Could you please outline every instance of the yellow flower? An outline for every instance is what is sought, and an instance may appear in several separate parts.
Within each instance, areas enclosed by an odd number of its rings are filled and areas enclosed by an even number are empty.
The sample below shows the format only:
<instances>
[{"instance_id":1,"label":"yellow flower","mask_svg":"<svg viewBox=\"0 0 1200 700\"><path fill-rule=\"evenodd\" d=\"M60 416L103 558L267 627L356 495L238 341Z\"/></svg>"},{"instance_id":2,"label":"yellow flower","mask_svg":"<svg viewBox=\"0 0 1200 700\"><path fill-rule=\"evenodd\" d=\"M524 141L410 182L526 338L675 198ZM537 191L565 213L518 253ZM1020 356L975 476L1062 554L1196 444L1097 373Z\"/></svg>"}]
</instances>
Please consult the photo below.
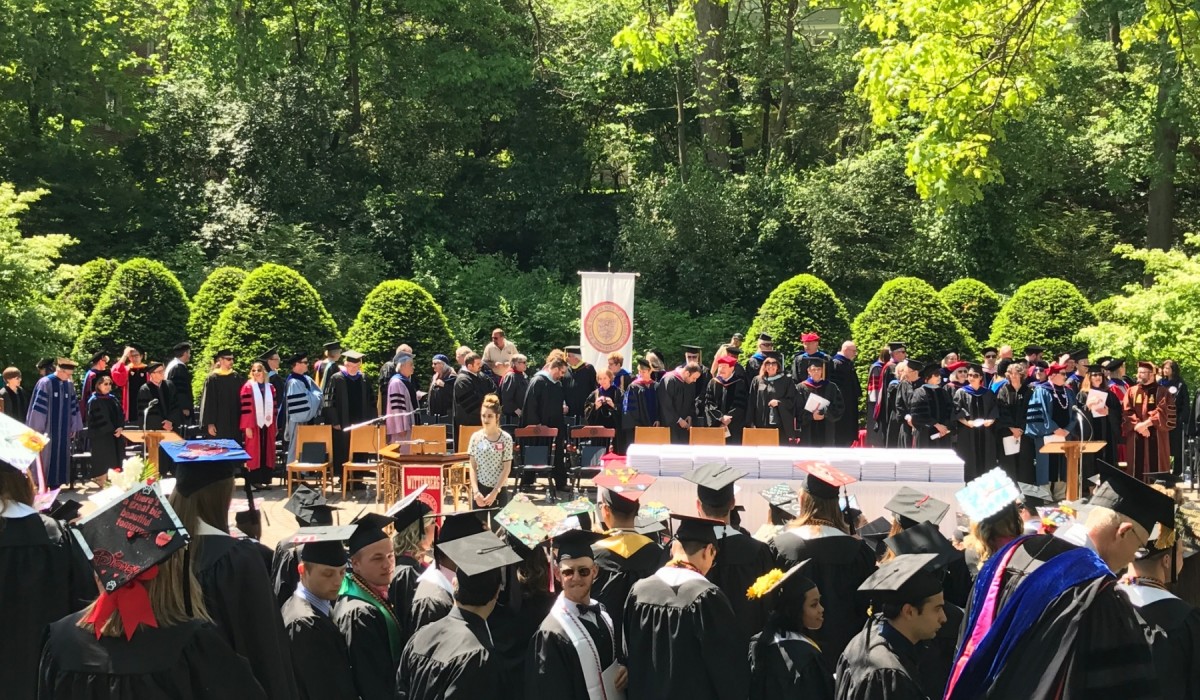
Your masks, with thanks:
<instances>
[{"instance_id":1,"label":"yellow flower","mask_svg":"<svg viewBox=\"0 0 1200 700\"><path fill-rule=\"evenodd\" d=\"M747 591L747 598L752 600L761 598L766 595L768 591L784 577L784 573L781 569L776 568L759 577Z\"/></svg>"}]
</instances>

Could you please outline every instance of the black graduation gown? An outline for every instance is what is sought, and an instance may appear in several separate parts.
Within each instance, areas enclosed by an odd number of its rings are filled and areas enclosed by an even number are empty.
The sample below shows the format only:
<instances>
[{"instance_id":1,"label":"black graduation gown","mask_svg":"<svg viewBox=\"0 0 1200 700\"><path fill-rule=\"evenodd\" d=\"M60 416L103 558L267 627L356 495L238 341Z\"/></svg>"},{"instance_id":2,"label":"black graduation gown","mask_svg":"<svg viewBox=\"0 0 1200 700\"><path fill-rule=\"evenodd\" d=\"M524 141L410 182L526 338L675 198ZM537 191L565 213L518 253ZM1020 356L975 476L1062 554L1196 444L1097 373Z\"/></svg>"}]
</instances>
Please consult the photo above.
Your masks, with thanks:
<instances>
[{"instance_id":1,"label":"black graduation gown","mask_svg":"<svg viewBox=\"0 0 1200 700\"><path fill-rule=\"evenodd\" d=\"M394 572L388 591L388 601L396 618L400 633L400 647L404 646L415 630L412 621L412 605L418 583L417 579L425 568L417 560L405 555L397 556Z\"/></svg>"},{"instance_id":2,"label":"black graduation gown","mask_svg":"<svg viewBox=\"0 0 1200 700\"><path fill-rule=\"evenodd\" d=\"M105 395L93 394L88 403L87 421L88 437L92 456L89 476L96 477L106 474L109 469L120 467L125 459L125 439L114 435L116 430L124 426L124 413L115 394Z\"/></svg>"},{"instance_id":3,"label":"black graduation gown","mask_svg":"<svg viewBox=\"0 0 1200 700\"><path fill-rule=\"evenodd\" d=\"M558 700L590 700L579 653L558 619L552 615L547 615L529 644L525 664L524 697L528 700L542 700L549 697ZM590 664L598 663L601 670L606 669L613 663L617 655L613 632L605 621L594 613L590 613L587 618L580 616L580 622L591 638L595 657L586 660Z\"/></svg>"},{"instance_id":4,"label":"black graduation gown","mask_svg":"<svg viewBox=\"0 0 1200 700\"><path fill-rule=\"evenodd\" d=\"M507 698L507 691L502 682L502 666L497 658L487 623L483 618L456 606L445 618L417 632L405 649L395 676L396 700L477 700L481 698Z\"/></svg>"},{"instance_id":5,"label":"black graduation gown","mask_svg":"<svg viewBox=\"0 0 1200 700\"><path fill-rule=\"evenodd\" d=\"M622 414L623 396L621 390L614 385L610 385L607 391L598 388L588 395L584 405L583 416L583 424L590 426L596 426L615 429L619 434L622 425ZM602 395L614 401L611 407L606 404L596 409L596 401Z\"/></svg>"},{"instance_id":6,"label":"black graduation gown","mask_svg":"<svg viewBox=\"0 0 1200 700\"><path fill-rule=\"evenodd\" d=\"M1034 390L1030 384L1024 384L1018 389L1014 389L1010 383L1006 382L996 390L997 420L995 433L997 442L996 453L1001 467L1009 477L1018 482L1031 483L1035 480L1034 471L1034 447L1032 438L1024 434L1026 427L1029 404ZM1012 436L1010 428L1016 428L1022 431L1020 453L1005 456L1002 443L1004 438Z\"/></svg>"},{"instance_id":7,"label":"black graduation gown","mask_svg":"<svg viewBox=\"0 0 1200 700\"><path fill-rule=\"evenodd\" d=\"M968 482L990 470L996 465L996 423L990 426L968 427L958 422L956 429L955 451L964 462L964 482ZM956 420L972 421L978 419L997 421L998 413L994 395L986 388L981 389L978 394L973 394L969 388L962 388L955 392L953 399Z\"/></svg>"},{"instance_id":8,"label":"black graduation gown","mask_svg":"<svg viewBox=\"0 0 1200 700\"><path fill-rule=\"evenodd\" d=\"M1114 577L1102 576L1067 589L1050 603L1016 646L986 694L988 698L1026 698L1037 700L1062 697L1066 700L1082 698L1159 698L1151 652L1139 619L1128 600L1118 589ZM999 604L1001 609L1026 575L1051 558L1071 549L1075 546L1052 534L1029 537L1019 545L1003 575ZM1055 694L1061 685L1063 694Z\"/></svg>"},{"instance_id":9,"label":"black graduation gown","mask_svg":"<svg viewBox=\"0 0 1200 700\"><path fill-rule=\"evenodd\" d=\"M270 574L274 591L278 605L282 606L292 595L296 589L299 579L297 566L300 560L299 556L303 546L285 546L281 543L275 547L270 566Z\"/></svg>"},{"instance_id":10,"label":"black graduation gown","mask_svg":"<svg viewBox=\"0 0 1200 700\"><path fill-rule=\"evenodd\" d=\"M192 372L186 363L178 362L170 365L165 377L167 381L171 383L174 388L177 406L181 412L191 412L194 408L194 398L192 386ZM281 392L279 396L284 396L285 392Z\"/></svg>"},{"instance_id":11,"label":"black graduation gown","mask_svg":"<svg viewBox=\"0 0 1200 700\"><path fill-rule=\"evenodd\" d=\"M191 565L203 592L208 612L218 630L234 650L249 661L252 670L269 699L295 698L296 687L288 645L279 608L276 604L268 575L256 542L236 539L227 535L199 535L193 539L201 544Z\"/></svg>"},{"instance_id":12,"label":"black graduation gown","mask_svg":"<svg viewBox=\"0 0 1200 700\"><path fill-rule=\"evenodd\" d=\"M514 574L505 580L516 589L511 592L508 587L501 595L500 601L486 621L491 632L497 658L501 668L502 681L506 697L514 699L525 697L526 673L526 662L531 641L546 618L556 599L555 595L547 591L539 591L534 595L522 589ZM509 601L510 596L519 600Z\"/></svg>"},{"instance_id":13,"label":"black graduation gown","mask_svg":"<svg viewBox=\"0 0 1200 700\"><path fill-rule=\"evenodd\" d=\"M620 622L623 618L625 605L629 592L635 583L651 575L664 563L665 553L663 548L648 537L632 531L611 530L607 537L593 545L593 556L597 569L592 589L592 596L604 606L616 624L615 632L619 649L621 646L621 635Z\"/></svg>"},{"instance_id":14,"label":"black graduation gown","mask_svg":"<svg viewBox=\"0 0 1200 700\"><path fill-rule=\"evenodd\" d=\"M443 618L454 608L453 596L435 583L424 581L418 582L412 597L411 624L411 634L425 626Z\"/></svg>"},{"instance_id":15,"label":"black graduation gown","mask_svg":"<svg viewBox=\"0 0 1200 700\"><path fill-rule=\"evenodd\" d=\"M576 417L582 417L586 400L589 394L597 388L598 384L596 369L590 364L585 362L577 367L568 369L562 381L564 399L568 407L568 415Z\"/></svg>"},{"instance_id":16,"label":"black graduation gown","mask_svg":"<svg viewBox=\"0 0 1200 700\"><path fill-rule=\"evenodd\" d=\"M695 404L693 399L692 388L686 384L679 373L673 371L665 375L658 385L657 395L660 418L660 425L671 429L671 438L672 444L689 444L689 429L685 427L679 427L678 420L694 418Z\"/></svg>"},{"instance_id":17,"label":"black graduation gown","mask_svg":"<svg viewBox=\"0 0 1200 700\"><path fill-rule=\"evenodd\" d=\"M754 649L761 635L756 634L751 641L751 679L748 700L781 700L788 698L799 700L834 700L834 684L832 670L826 663L820 651L811 643L792 635L765 643L766 647L758 651L759 659L756 664Z\"/></svg>"},{"instance_id":18,"label":"black graduation gown","mask_svg":"<svg viewBox=\"0 0 1200 700\"><path fill-rule=\"evenodd\" d=\"M938 631L934 639L923 642L917 646L918 670L918 683L930 698L942 698L949 678L952 671L958 643L958 636L964 620L964 610L948 600L943 607L947 620Z\"/></svg>"},{"instance_id":19,"label":"black graduation gown","mask_svg":"<svg viewBox=\"0 0 1200 700\"><path fill-rule=\"evenodd\" d=\"M499 394L502 412L505 417L505 422L519 423L518 411L522 409L529 382L528 377L522 372L510 371L501 382Z\"/></svg>"},{"instance_id":20,"label":"black graduation gown","mask_svg":"<svg viewBox=\"0 0 1200 700\"><path fill-rule=\"evenodd\" d=\"M484 398L494 391L492 381L482 374L474 374L462 367L457 373L453 389L454 406L453 421L455 428L455 439L457 439L458 427L465 425L481 425L480 410Z\"/></svg>"},{"instance_id":21,"label":"black graduation gown","mask_svg":"<svg viewBox=\"0 0 1200 700\"><path fill-rule=\"evenodd\" d=\"M813 383L807 380L796 385L797 390L795 410L799 423L800 444L807 447L830 447L837 446L837 425L844 415L845 407L840 391L836 385L830 382ZM825 418L821 420L814 420L814 414L804 408L810 394L815 394L829 400L829 404L824 411Z\"/></svg>"},{"instance_id":22,"label":"black graduation gown","mask_svg":"<svg viewBox=\"0 0 1200 700\"><path fill-rule=\"evenodd\" d=\"M748 644L751 637L762 630L770 610L764 598L749 600L746 592L760 576L775 567L774 557L768 545L727 525L724 529L725 536L719 540L716 561L705 576L723 591L730 602L736 618L742 643Z\"/></svg>"},{"instance_id":23,"label":"black graduation gown","mask_svg":"<svg viewBox=\"0 0 1200 700\"><path fill-rule=\"evenodd\" d=\"M1096 453L1083 453L1082 460L1083 479L1087 479L1097 473L1097 458L1115 466L1118 459L1118 445L1123 444L1122 431L1123 407L1117 396L1106 388L1107 396L1105 404L1109 414L1100 417L1094 416L1086 406L1087 391L1081 391L1077 398L1078 404L1085 414L1091 427L1090 433L1087 427L1081 427L1081 439L1105 442L1105 447Z\"/></svg>"},{"instance_id":24,"label":"black graduation gown","mask_svg":"<svg viewBox=\"0 0 1200 700\"><path fill-rule=\"evenodd\" d=\"M129 641L124 636L96 638L93 632L78 628L81 611L52 624L41 655L39 698L43 700L225 700L265 700L267 696L253 675L247 661L232 650L212 624L197 620L159 627L141 626ZM15 700L35 697L32 693L7 695L12 688L5 686L5 695ZM25 644L36 650L37 646L31 638Z\"/></svg>"},{"instance_id":25,"label":"black graduation gown","mask_svg":"<svg viewBox=\"0 0 1200 700\"><path fill-rule=\"evenodd\" d=\"M796 404L796 386L787 376L777 375L777 379L768 382L765 378L756 377L751 381L748 405L747 426L759 428L777 428L780 432L780 445L786 445L796 438L795 416ZM778 400L779 404L773 410L768 404L773 400Z\"/></svg>"},{"instance_id":26,"label":"black graduation gown","mask_svg":"<svg viewBox=\"0 0 1200 700\"><path fill-rule=\"evenodd\" d=\"M805 540L791 528L775 536L772 547L776 553L779 567L786 571L796 564L807 559L812 561L805 575L817 584L825 611L823 628L813 632L814 639L821 647L827 666L834 667L845 646L862 628L867 619L868 602L856 589L877 569L875 552L863 541L848 535L828 533L831 528L823 528L823 536Z\"/></svg>"},{"instance_id":27,"label":"black graduation gown","mask_svg":"<svg viewBox=\"0 0 1200 700\"><path fill-rule=\"evenodd\" d=\"M361 700L390 700L395 692L395 671L398 659L393 653L388 637L387 624L383 613L370 602L350 595L341 595L334 605L332 619L344 637L348 650L355 687Z\"/></svg>"},{"instance_id":28,"label":"black graduation gown","mask_svg":"<svg viewBox=\"0 0 1200 700\"><path fill-rule=\"evenodd\" d=\"M749 677L745 640L728 632L738 627L726 595L716 585L686 569L681 574L668 567L634 584L627 601L622 623L629 678L626 692L630 700L740 700L745 698Z\"/></svg>"},{"instance_id":29,"label":"black graduation gown","mask_svg":"<svg viewBox=\"0 0 1200 700\"><path fill-rule=\"evenodd\" d=\"M1125 589L1144 621L1148 635L1152 636L1151 650L1162 699L1182 698L1194 699L1200 697L1200 610L1171 594L1141 586L1134 586ZM1138 593L1150 593L1154 598L1145 598Z\"/></svg>"},{"instance_id":30,"label":"black graduation gown","mask_svg":"<svg viewBox=\"0 0 1200 700\"><path fill-rule=\"evenodd\" d=\"M22 387L18 386L17 391L11 391L6 385L0 389L0 397L3 401L4 413L11 418L19 422L24 423L26 419L28 411L30 397L28 392Z\"/></svg>"},{"instance_id":31,"label":"black graduation gown","mask_svg":"<svg viewBox=\"0 0 1200 700\"><path fill-rule=\"evenodd\" d=\"M143 425L143 417L145 417L145 430L163 430L163 421L170 421L174 430L182 429L183 416L177 401L177 397L174 385L165 381L157 386L150 382L144 383L137 393L137 422L139 426ZM156 398L159 402L147 412L150 402Z\"/></svg>"},{"instance_id":32,"label":"black graduation gown","mask_svg":"<svg viewBox=\"0 0 1200 700\"><path fill-rule=\"evenodd\" d=\"M862 390L853 361L843 357L840 353L835 355L829 366L828 380L838 387L845 407L844 412L836 427L837 446L848 447L857 440L859 429L859 406Z\"/></svg>"},{"instance_id":33,"label":"black graduation gown","mask_svg":"<svg viewBox=\"0 0 1200 700\"><path fill-rule=\"evenodd\" d=\"M335 371L326 377L322 390L322 408L326 423L338 427L332 430L333 444L333 467L336 473L340 475L344 464L353 456L349 454L350 434L343 429L376 417L375 403L373 395L372 383L361 373L350 377L343 371Z\"/></svg>"},{"instance_id":34,"label":"black graduation gown","mask_svg":"<svg viewBox=\"0 0 1200 700\"><path fill-rule=\"evenodd\" d=\"M937 386L926 384L915 389L909 411L911 415L915 448L946 448L951 446L952 438L956 424L954 417L954 409L950 398L944 390ZM950 431L946 436L933 439L933 435L939 435L934 424L941 424Z\"/></svg>"},{"instance_id":35,"label":"black graduation gown","mask_svg":"<svg viewBox=\"0 0 1200 700\"><path fill-rule=\"evenodd\" d=\"M837 683L835 700L929 700L919 684L917 648L886 623L874 621L851 640L836 667Z\"/></svg>"},{"instance_id":36,"label":"black graduation gown","mask_svg":"<svg viewBox=\"0 0 1200 700\"><path fill-rule=\"evenodd\" d=\"M889 448L903 447L900 443L900 431L904 413L898 413L899 408L898 404L904 386L908 384L908 382L894 381L884 385L878 415L876 428L881 434L882 446Z\"/></svg>"},{"instance_id":37,"label":"black graduation gown","mask_svg":"<svg viewBox=\"0 0 1200 700\"><path fill-rule=\"evenodd\" d=\"M720 427L722 416L731 416L731 421L727 427L730 434L726 440L727 444L740 445L746 421L749 391L745 380L732 376L727 384L716 378L711 379L707 385L703 400L704 411L711 427Z\"/></svg>"},{"instance_id":38,"label":"black graduation gown","mask_svg":"<svg viewBox=\"0 0 1200 700\"><path fill-rule=\"evenodd\" d=\"M566 424L563 413L564 391L562 384L555 382L547 373L539 372L530 381L524 400L520 424L524 426L541 425L560 428L560 435Z\"/></svg>"},{"instance_id":39,"label":"black graduation gown","mask_svg":"<svg viewBox=\"0 0 1200 700\"><path fill-rule=\"evenodd\" d=\"M657 384L632 381L623 398L622 423L624 428L632 435L633 429L637 427L649 427L660 420L658 407Z\"/></svg>"},{"instance_id":40,"label":"black graduation gown","mask_svg":"<svg viewBox=\"0 0 1200 700\"><path fill-rule=\"evenodd\" d=\"M702 365L699 378L688 386L692 391L692 400L695 406L694 413L696 418L693 426L702 427L713 427L717 426L711 420L705 409L705 397L707 388L714 377L708 368ZM736 371L733 376L738 377Z\"/></svg>"},{"instance_id":41,"label":"black graduation gown","mask_svg":"<svg viewBox=\"0 0 1200 700\"><path fill-rule=\"evenodd\" d=\"M448 371L442 375L436 375L431 378L427 398L429 415L449 419L453 414L453 391L456 377L454 373ZM442 379L442 386L436 386L436 380Z\"/></svg>"},{"instance_id":42,"label":"black graduation gown","mask_svg":"<svg viewBox=\"0 0 1200 700\"><path fill-rule=\"evenodd\" d=\"M0 630L0 681L1 695L13 698L31 698L36 695L39 646L49 624L83 608L98 595L91 567L73 538L61 524L44 515L32 513L21 517L0 517Z\"/></svg>"},{"instance_id":43,"label":"black graduation gown","mask_svg":"<svg viewBox=\"0 0 1200 700\"><path fill-rule=\"evenodd\" d=\"M209 437L208 426L216 425L216 438L225 439L241 440L243 432L240 428L241 406L241 390L244 380L235 372L224 374L214 372L209 374L204 383L200 404L200 423L205 437Z\"/></svg>"},{"instance_id":44,"label":"black graduation gown","mask_svg":"<svg viewBox=\"0 0 1200 700\"><path fill-rule=\"evenodd\" d=\"M334 698L345 698L352 700L357 697L348 651L344 637L329 616L315 610L308 601L298 596L292 596L282 606L281 613L286 632L290 640L291 657L300 700L328 700Z\"/></svg>"}]
</instances>

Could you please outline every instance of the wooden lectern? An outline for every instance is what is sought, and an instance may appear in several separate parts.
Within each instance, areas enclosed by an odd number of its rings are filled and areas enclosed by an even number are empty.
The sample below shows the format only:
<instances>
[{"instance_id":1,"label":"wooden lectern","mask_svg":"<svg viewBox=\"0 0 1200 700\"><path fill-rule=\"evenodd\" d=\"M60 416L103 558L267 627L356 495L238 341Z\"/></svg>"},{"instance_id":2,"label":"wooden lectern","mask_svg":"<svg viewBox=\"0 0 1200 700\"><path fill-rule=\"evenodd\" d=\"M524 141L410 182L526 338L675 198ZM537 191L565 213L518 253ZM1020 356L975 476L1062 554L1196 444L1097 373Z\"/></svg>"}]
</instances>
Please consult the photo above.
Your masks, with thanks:
<instances>
[{"instance_id":1,"label":"wooden lectern","mask_svg":"<svg viewBox=\"0 0 1200 700\"><path fill-rule=\"evenodd\" d=\"M144 431L127 429L122 431L122 436L132 442L143 444L143 461L152 467L152 472L156 478L159 476L158 467L159 443L164 442L174 442L183 441L183 438L173 431Z\"/></svg>"},{"instance_id":2,"label":"wooden lectern","mask_svg":"<svg viewBox=\"0 0 1200 700\"><path fill-rule=\"evenodd\" d=\"M398 500L407 492L404 486L404 473L408 467L436 467L443 477L437 489L428 489L438 491L439 503L448 485L458 486L458 479L447 478L446 473L448 469L465 462L469 462L470 457L468 453L402 454L401 444L397 443L381 448L379 453L381 461L379 496L382 503L391 504Z\"/></svg>"},{"instance_id":3,"label":"wooden lectern","mask_svg":"<svg viewBox=\"0 0 1200 700\"><path fill-rule=\"evenodd\" d=\"M1046 454L1063 454L1066 458L1066 468L1067 500L1074 501L1078 500L1082 494L1081 463L1083 453L1095 453L1103 450L1107 443L1102 441L1065 441L1044 444L1040 452Z\"/></svg>"}]
</instances>

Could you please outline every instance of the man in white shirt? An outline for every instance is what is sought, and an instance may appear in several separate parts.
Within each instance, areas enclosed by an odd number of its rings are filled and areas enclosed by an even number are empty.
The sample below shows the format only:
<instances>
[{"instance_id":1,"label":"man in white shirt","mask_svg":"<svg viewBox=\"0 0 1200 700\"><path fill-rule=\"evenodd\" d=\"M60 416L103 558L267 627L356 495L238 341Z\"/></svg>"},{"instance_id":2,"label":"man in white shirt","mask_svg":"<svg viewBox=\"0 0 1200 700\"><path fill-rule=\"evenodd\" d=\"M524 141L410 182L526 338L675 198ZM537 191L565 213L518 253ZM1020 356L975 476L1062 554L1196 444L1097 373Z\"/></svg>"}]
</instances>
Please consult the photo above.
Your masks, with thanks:
<instances>
[{"instance_id":1,"label":"man in white shirt","mask_svg":"<svg viewBox=\"0 0 1200 700\"><path fill-rule=\"evenodd\" d=\"M505 334L502 328L495 328L492 333L492 341L485 348L483 354L484 364L494 372L501 379L510 369L513 357L519 353L515 344L506 341Z\"/></svg>"}]
</instances>

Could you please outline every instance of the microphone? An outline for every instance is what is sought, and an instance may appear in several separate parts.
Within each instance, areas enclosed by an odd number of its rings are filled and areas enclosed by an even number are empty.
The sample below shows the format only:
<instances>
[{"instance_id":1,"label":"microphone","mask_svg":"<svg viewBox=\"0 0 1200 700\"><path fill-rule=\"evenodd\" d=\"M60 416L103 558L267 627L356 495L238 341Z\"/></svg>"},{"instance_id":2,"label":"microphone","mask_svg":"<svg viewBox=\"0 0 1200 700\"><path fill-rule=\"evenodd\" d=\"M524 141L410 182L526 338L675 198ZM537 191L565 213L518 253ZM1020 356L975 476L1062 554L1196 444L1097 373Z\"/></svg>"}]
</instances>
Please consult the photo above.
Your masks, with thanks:
<instances>
[{"instance_id":1,"label":"microphone","mask_svg":"<svg viewBox=\"0 0 1200 700\"><path fill-rule=\"evenodd\" d=\"M1088 429L1088 435L1087 439L1089 442L1094 435L1094 427L1092 423L1091 418L1086 411L1085 411L1077 404L1072 407L1072 410L1080 415L1084 420L1080 423L1086 422Z\"/></svg>"}]
</instances>

